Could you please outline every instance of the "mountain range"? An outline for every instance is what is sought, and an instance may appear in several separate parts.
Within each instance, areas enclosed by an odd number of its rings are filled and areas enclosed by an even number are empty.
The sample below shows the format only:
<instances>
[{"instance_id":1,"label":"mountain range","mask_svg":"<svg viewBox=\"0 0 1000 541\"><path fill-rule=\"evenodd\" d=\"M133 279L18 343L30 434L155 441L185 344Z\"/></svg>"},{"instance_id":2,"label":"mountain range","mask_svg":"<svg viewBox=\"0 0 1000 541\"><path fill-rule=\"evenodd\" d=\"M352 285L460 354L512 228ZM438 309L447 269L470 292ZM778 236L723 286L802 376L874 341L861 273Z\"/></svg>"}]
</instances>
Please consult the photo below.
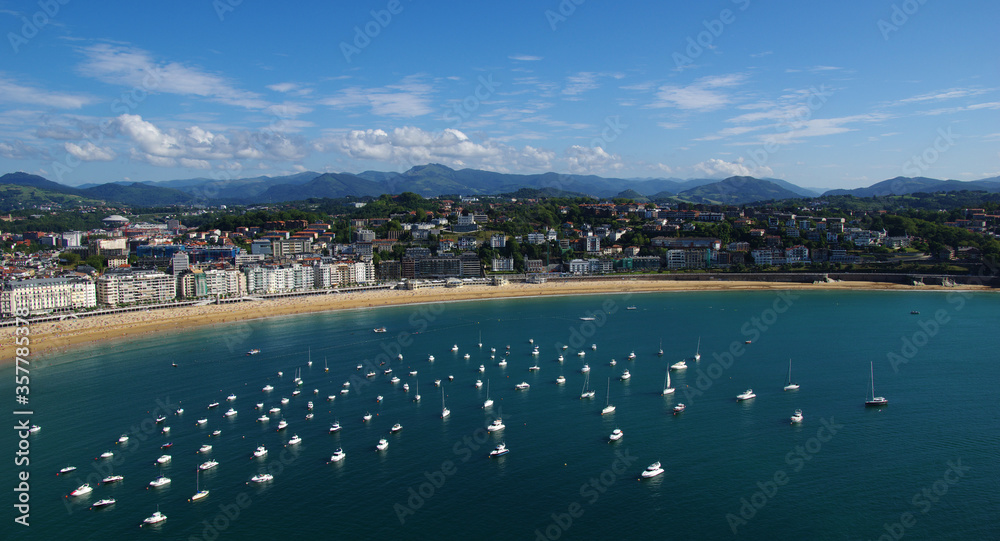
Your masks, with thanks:
<instances>
[{"instance_id":1,"label":"mountain range","mask_svg":"<svg viewBox=\"0 0 1000 541\"><path fill-rule=\"evenodd\" d=\"M501 173L472 169L454 170L438 163L412 167L403 173L366 171L357 174L305 172L285 176L224 179L199 178L138 182L117 182L70 187L38 176L20 172L0 176L0 190L6 185L22 187L0 191L0 211L25 207L25 201L17 199L28 188L35 203L47 193L91 204L103 201L133 206L164 206L177 204L230 205L269 204L315 198L363 197L412 192L428 197L443 195L485 195L516 192L525 189L550 195L584 195L599 198L625 197L641 201L683 201L695 203L736 205L761 201L816 197L822 195L852 195L859 197L962 190L1000 192L1000 177L969 181L898 177L880 182L868 187L849 190L830 190L821 194L780 179L737 176L721 180L705 178L688 179L664 178L630 179L548 173L526 175Z\"/></svg>"}]
</instances>

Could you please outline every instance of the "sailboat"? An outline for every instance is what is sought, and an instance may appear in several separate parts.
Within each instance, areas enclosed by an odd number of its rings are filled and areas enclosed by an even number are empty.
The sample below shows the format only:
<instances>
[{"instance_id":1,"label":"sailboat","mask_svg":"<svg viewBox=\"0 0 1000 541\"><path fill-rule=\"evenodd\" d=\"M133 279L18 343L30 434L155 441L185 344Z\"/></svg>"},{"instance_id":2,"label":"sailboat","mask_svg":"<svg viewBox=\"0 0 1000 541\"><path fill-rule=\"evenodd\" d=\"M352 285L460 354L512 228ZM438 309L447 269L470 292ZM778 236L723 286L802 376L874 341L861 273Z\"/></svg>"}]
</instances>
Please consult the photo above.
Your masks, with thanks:
<instances>
[{"instance_id":1,"label":"sailboat","mask_svg":"<svg viewBox=\"0 0 1000 541\"><path fill-rule=\"evenodd\" d=\"M694 354L694 359L696 362L700 361L701 357L700 352L700 338L699 336L695 356Z\"/></svg>"},{"instance_id":2,"label":"sailboat","mask_svg":"<svg viewBox=\"0 0 1000 541\"><path fill-rule=\"evenodd\" d=\"M866 407L874 407L883 406L888 404L887 398L875 396L874 386L873 365L873 361L871 364L871 399L869 400L866 399L865 404Z\"/></svg>"},{"instance_id":3,"label":"sailboat","mask_svg":"<svg viewBox=\"0 0 1000 541\"><path fill-rule=\"evenodd\" d=\"M188 501L196 501L208 496L209 492L208 490L200 490L200 468L196 470L196 493Z\"/></svg>"},{"instance_id":4,"label":"sailboat","mask_svg":"<svg viewBox=\"0 0 1000 541\"><path fill-rule=\"evenodd\" d=\"M789 361L788 375L786 384L784 387L784 391L796 390L800 388L799 384L792 382L791 377L791 358Z\"/></svg>"},{"instance_id":5,"label":"sailboat","mask_svg":"<svg viewBox=\"0 0 1000 541\"><path fill-rule=\"evenodd\" d=\"M311 367L312 366L311 355L311 347L308 349L307 366Z\"/></svg>"},{"instance_id":6,"label":"sailboat","mask_svg":"<svg viewBox=\"0 0 1000 541\"><path fill-rule=\"evenodd\" d=\"M662 357L664 353L662 347L662 338L661 338L658 352L658 356Z\"/></svg>"},{"instance_id":7,"label":"sailboat","mask_svg":"<svg viewBox=\"0 0 1000 541\"><path fill-rule=\"evenodd\" d=\"M479 336L478 347L481 348L482 348L483 344L482 343L481 334L482 334L480 329Z\"/></svg>"},{"instance_id":8,"label":"sailboat","mask_svg":"<svg viewBox=\"0 0 1000 541\"><path fill-rule=\"evenodd\" d=\"M491 398L490 397L490 380L488 379L487 385L488 389L487 394L487 398L484 403L483 408L487 408L491 407L494 403L493 399Z\"/></svg>"},{"instance_id":9,"label":"sailboat","mask_svg":"<svg viewBox=\"0 0 1000 541\"><path fill-rule=\"evenodd\" d=\"M324 356L324 371L327 372L329 371L327 360L326 356L325 358Z\"/></svg>"},{"instance_id":10,"label":"sailboat","mask_svg":"<svg viewBox=\"0 0 1000 541\"><path fill-rule=\"evenodd\" d=\"M588 390L589 380L589 372L587 372L585 378L584 385L580 397L581 399L588 398L594 398L596 393L592 390Z\"/></svg>"},{"instance_id":11,"label":"sailboat","mask_svg":"<svg viewBox=\"0 0 1000 541\"><path fill-rule=\"evenodd\" d=\"M418 380L415 380L415 393L413 401L415 402L419 402L421 398L421 396L419 393L419 384Z\"/></svg>"},{"instance_id":12,"label":"sailboat","mask_svg":"<svg viewBox=\"0 0 1000 541\"><path fill-rule=\"evenodd\" d=\"M608 385L607 398L606 407L602 409L601 415L614 413L616 407L610 404L610 378L608 378Z\"/></svg>"},{"instance_id":13,"label":"sailboat","mask_svg":"<svg viewBox=\"0 0 1000 541\"><path fill-rule=\"evenodd\" d=\"M675 393L675 389L671 387L670 373L669 368L666 372L664 387L662 394L664 396Z\"/></svg>"},{"instance_id":14,"label":"sailboat","mask_svg":"<svg viewBox=\"0 0 1000 541\"><path fill-rule=\"evenodd\" d=\"M446 418L450 415L450 411L445 405L445 396L443 386L442 388L442 412L441 416L442 418Z\"/></svg>"}]
</instances>

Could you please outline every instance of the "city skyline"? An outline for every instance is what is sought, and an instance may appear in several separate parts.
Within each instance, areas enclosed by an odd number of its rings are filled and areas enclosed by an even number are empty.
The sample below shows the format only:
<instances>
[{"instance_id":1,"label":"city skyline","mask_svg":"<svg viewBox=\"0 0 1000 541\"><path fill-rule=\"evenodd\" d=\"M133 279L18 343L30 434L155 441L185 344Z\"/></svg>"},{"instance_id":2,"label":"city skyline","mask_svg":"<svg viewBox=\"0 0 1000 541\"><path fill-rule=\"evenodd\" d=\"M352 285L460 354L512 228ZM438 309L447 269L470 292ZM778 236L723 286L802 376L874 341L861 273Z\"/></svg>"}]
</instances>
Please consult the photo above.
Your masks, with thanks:
<instances>
[{"instance_id":1,"label":"city skyline","mask_svg":"<svg viewBox=\"0 0 1000 541\"><path fill-rule=\"evenodd\" d=\"M526 174L550 171L611 177L720 178L736 175L780 178L808 188L855 188L898 176L972 180L1000 175L999 133L989 112L1000 109L997 61L986 56L998 43L991 25L1000 8L984 1L961 8L921 0L812 6L732 0L706 5L669 6L646 2L627 7L575 0L483 6L470 15L456 7L384 0L348 6L264 6L229 0L206 1L183 11L174 6L118 4L87 8L56 2L0 2L5 64L0 73L0 172L27 171L71 186L91 182L164 180L195 177L236 178L302 172L402 171L426 163Z\"/></svg>"}]
</instances>

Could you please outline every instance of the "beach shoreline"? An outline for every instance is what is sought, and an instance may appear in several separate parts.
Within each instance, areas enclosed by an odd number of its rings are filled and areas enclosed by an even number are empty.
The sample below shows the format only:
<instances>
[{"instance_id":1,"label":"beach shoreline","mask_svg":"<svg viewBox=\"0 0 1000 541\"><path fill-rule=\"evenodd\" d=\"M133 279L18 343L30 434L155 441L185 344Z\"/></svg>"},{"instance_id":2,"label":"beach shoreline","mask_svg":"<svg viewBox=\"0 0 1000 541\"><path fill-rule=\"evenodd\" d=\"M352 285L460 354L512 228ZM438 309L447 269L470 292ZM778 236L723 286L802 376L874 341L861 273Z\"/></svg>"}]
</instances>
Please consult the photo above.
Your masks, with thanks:
<instances>
[{"instance_id":1,"label":"beach shoreline","mask_svg":"<svg viewBox=\"0 0 1000 541\"><path fill-rule=\"evenodd\" d=\"M447 302L487 300L528 297L623 293L722 291L812 290L823 291L930 291L935 290L996 291L986 286L959 285L952 287L923 285L915 286L877 282L832 282L810 283L741 281L715 281L701 282L630 279L619 281L571 281L536 284L511 284L503 286L466 286L458 288L439 287L414 290L382 290L281 298L216 305L190 306L159 310L124 313L30 324L30 351L32 360L97 343L178 330L282 316L365 308ZM14 339L16 327L0 328L0 341L11 354L0 359L3 365L14 362Z\"/></svg>"}]
</instances>

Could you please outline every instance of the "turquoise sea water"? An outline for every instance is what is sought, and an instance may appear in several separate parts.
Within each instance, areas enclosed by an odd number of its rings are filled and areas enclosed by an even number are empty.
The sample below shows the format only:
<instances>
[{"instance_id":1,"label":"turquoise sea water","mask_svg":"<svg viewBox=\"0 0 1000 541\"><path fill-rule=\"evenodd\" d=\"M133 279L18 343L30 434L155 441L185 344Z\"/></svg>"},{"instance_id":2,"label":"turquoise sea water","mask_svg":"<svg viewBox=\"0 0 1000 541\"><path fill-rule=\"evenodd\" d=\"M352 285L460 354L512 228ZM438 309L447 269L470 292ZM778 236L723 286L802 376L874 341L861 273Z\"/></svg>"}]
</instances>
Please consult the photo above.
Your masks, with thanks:
<instances>
[{"instance_id":1,"label":"turquoise sea water","mask_svg":"<svg viewBox=\"0 0 1000 541\"><path fill-rule=\"evenodd\" d=\"M8 432L0 475L9 489L5 539L274 539L278 538L543 539L665 538L672 539L877 539L891 531L908 539L1000 539L1000 414L998 410L1000 299L996 294L867 292L703 292L500 300L372 309L278 318L110 343L33 361L30 420L43 429L30 437L31 527L14 525L16 439ZM200 477L208 498L191 504L197 466L209 456L222 464ZM877 392L891 401L885 409L864 408L872 361ZM690 368L673 374L674 396L661 397L665 367L685 357ZM269 423L257 422L256 402L277 406L281 396L291 400ZM659 460L667 472L654 480L638 481L641 470ZM169 519L157 527L138 527L158 507ZM1 369L3 395L14 395L12 366ZM596 399L580 400L587 362ZM88 479L96 490L81 499L65 496ZM789 359L800 391L783 393ZM147 484L161 472L173 479L168 488L148 489ZM247 485L248 478L265 470L275 475L267 485ZM89 503L111 497L119 503L103 511L88 510ZM490 435L482 429L501 414L507 429ZM168 404L168 436L152 420ZM486 456L502 440L512 451L498 460ZM303 394L292 398L295 369L301 369ZM734 396L752 387L758 398L737 404ZM343 463L326 464L337 446L348 454ZM112 472L126 479L106 487L96 482ZM609 383L614 415L601 416ZM440 378L451 415L442 420ZM259 443L270 450L265 460L250 458ZM495 406L483 411L487 378ZM355 366L372 364L378 375L369 379ZM394 386L382 371L389 366L402 381ZM805 422L791 426L789 417L799 407ZM618 426L625 438L610 444L607 437ZM215 446L207 457L194 452L205 442ZM113 461L94 459L109 448L117 454ZM374 444L385 436L389 450L376 453ZM293 433L304 439L297 447L284 446ZM153 465L163 452L173 456L168 465ZM305 420L308 400L315 401L314 419ZM72 475L54 475L69 464L79 467ZM287 430L276 432L278 416L290 422ZM689 406L680 416L671 413L678 401ZM344 426L338 434L327 432L334 419ZM123 432L132 434L126 446L114 443ZM508 367L496 366L509 344ZM344 381L351 381L350 394L338 394ZM513 389L522 380L532 385L526 392ZM626 367L633 377L625 383L618 378ZM700 337L701 362L692 360ZM418 381L422 402L412 401ZM229 406L239 415L222 417ZM404 430L388 434L397 421Z\"/></svg>"}]
</instances>

